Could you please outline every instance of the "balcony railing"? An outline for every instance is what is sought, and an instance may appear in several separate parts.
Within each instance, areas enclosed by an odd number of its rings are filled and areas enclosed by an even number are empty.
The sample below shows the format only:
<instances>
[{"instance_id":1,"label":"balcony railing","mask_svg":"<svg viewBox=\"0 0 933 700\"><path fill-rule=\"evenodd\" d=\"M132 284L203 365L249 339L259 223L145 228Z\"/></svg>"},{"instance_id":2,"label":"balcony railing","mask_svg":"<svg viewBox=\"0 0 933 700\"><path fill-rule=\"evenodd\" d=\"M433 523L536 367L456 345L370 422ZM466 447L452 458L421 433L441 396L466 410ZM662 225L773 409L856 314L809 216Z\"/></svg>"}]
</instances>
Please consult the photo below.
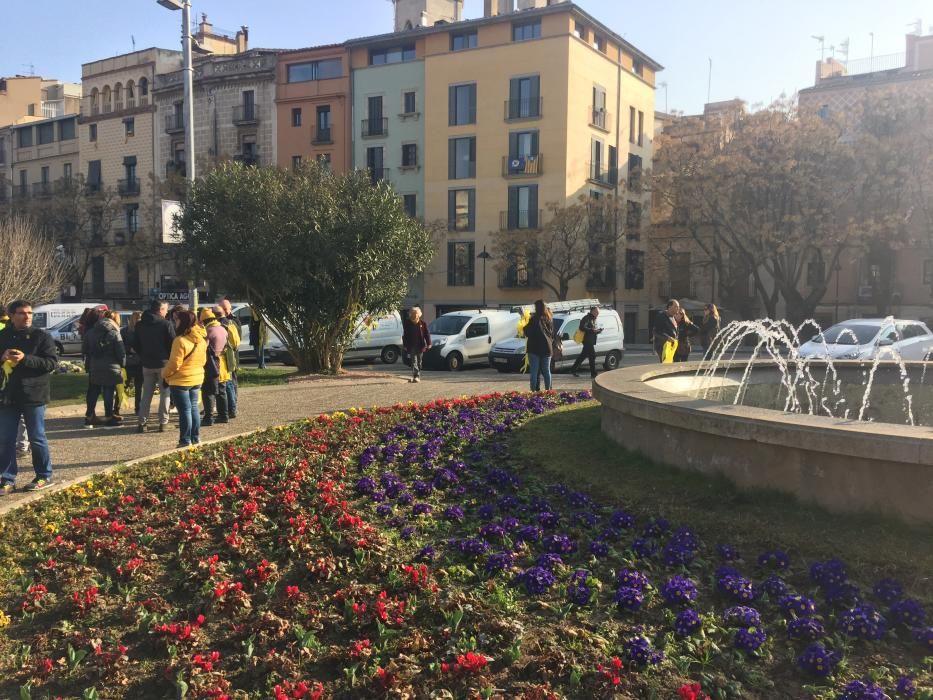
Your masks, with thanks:
<instances>
[{"instance_id":1,"label":"balcony railing","mask_svg":"<svg viewBox=\"0 0 933 700\"><path fill-rule=\"evenodd\" d=\"M136 105L136 101L135 98L127 98L126 103L127 110L128 109L134 109Z\"/></svg>"},{"instance_id":2,"label":"balcony railing","mask_svg":"<svg viewBox=\"0 0 933 700\"><path fill-rule=\"evenodd\" d=\"M130 178L128 179L122 179L118 180L118 192L120 196L138 196L140 192L140 182L139 178Z\"/></svg>"},{"instance_id":3,"label":"balcony railing","mask_svg":"<svg viewBox=\"0 0 933 700\"><path fill-rule=\"evenodd\" d=\"M324 128L320 127L314 127L312 134L311 142L316 145L331 144L333 143L332 129L329 127Z\"/></svg>"},{"instance_id":4,"label":"balcony railing","mask_svg":"<svg viewBox=\"0 0 933 700\"><path fill-rule=\"evenodd\" d=\"M590 125L604 131L608 131L609 118L609 114L607 110L594 108L591 113Z\"/></svg>"},{"instance_id":5,"label":"balcony railing","mask_svg":"<svg viewBox=\"0 0 933 700\"><path fill-rule=\"evenodd\" d=\"M92 194L101 193L104 188L103 181L85 181L85 189L87 193Z\"/></svg>"},{"instance_id":6,"label":"balcony railing","mask_svg":"<svg viewBox=\"0 0 933 700\"><path fill-rule=\"evenodd\" d=\"M103 287L103 292L102 296L109 298L115 297L135 299L144 295L143 285L138 282L135 286L122 282L117 282L113 283L109 282L102 285L98 285Z\"/></svg>"},{"instance_id":7,"label":"balcony railing","mask_svg":"<svg viewBox=\"0 0 933 700\"><path fill-rule=\"evenodd\" d=\"M49 182L40 182L38 183L33 183L32 188L32 196L38 198L51 197L53 193L53 183Z\"/></svg>"},{"instance_id":8,"label":"balcony railing","mask_svg":"<svg viewBox=\"0 0 933 700\"><path fill-rule=\"evenodd\" d=\"M377 184L381 181L388 181L390 169L388 168L369 168L370 175L373 185Z\"/></svg>"},{"instance_id":9,"label":"balcony railing","mask_svg":"<svg viewBox=\"0 0 933 700\"><path fill-rule=\"evenodd\" d=\"M617 169L608 168L597 162L591 162L587 164L588 174L588 179L592 182L608 187L613 186L617 183Z\"/></svg>"},{"instance_id":10,"label":"balcony railing","mask_svg":"<svg viewBox=\"0 0 933 700\"><path fill-rule=\"evenodd\" d=\"M670 299L697 298L697 284L688 279L684 280L675 280L672 285L670 281L663 280L658 282L658 296L663 299Z\"/></svg>"},{"instance_id":11,"label":"balcony railing","mask_svg":"<svg viewBox=\"0 0 933 700\"><path fill-rule=\"evenodd\" d=\"M29 194L29 189L27 185L24 184L20 185L14 185L12 188L12 199L24 199L28 198Z\"/></svg>"},{"instance_id":12,"label":"balcony railing","mask_svg":"<svg viewBox=\"0 0 933 700\"><path fill-rule=\"evenodd\" d=\"M388 118L384 117L380 119L362 119L362 137L365 138L384 136L388 135Z\"/></svg>"},{"instance_id":13,"label":"balcony railing","mask_svg":"<svg viewBox=\"0 0 933 700\"><path fill-rule=\"evenodd\" d=\"M543 98L538 97L536 98L530 98L510 100L505 101L505 119L508 121L513 121L529 119L536 119L542 117Z\"/></svg>"},{"instance_id":14,"label":"balcony railing","mask_svg":"<svg viewBox=\"0 0 933 700\"><path fill-rule=\"evenodd\" d=\"M614 268L610 267L606 267L601 269L591 270L588 275L586 285L587 290L595 291L600 290L610 290L616 288L616 272Z\"/></svg>"},{"instance_id":15,"label":"balcony railing","mask_svg":"<svg viewBox=\"0 0 933 700\"><path fill-rule=\"evenodd\" d=\"M123 111L124 106L122 101L115 101L114 104L114 110L115 112L119 112Z\"/></svg>"},{"instance_id":16,"label":"balcony railing","mask_svg":"<svg viewBox=\"0 0 933 700\"><path fill-rule=\"evenodd\" d=\"M506 230L539 229L542 218L542 210L508 210L500 212L500 230Z\"/></svg>"},{"instance_id":17,"label":"balcony railing","mask_svg":"<svg viewBox=\"0 0 933 700\"><path fill-rule=\"evenodd\" d=\"M542 287L542 280L543 276L541 268L533 265L512 265L499 272L498 281L499 288L508 289L536 289Z\"/></svg>"},{"instance_id":18,"label":"balcony railing","mask_svg":"<svg viewBox=\"0 0 933 700\"><path fill-rule=\"evenodd\" d=\"M185 128L185 122L183 114L169 114L165 116L165 132L169 134L184 132Z\"/></svg>"},{"instance_id":19,"label":"balcony railing","mask_svg":"<svg viewBox=\"0 0 933 700\"><path fill-rule=\"evenodd\" d=\"M258 107L254 104L243 104L232 107L232 120L235 125L248 125L257 123L259 121L258 114Z\"/></svg>"},{"instance_id":20,"label":"balcony railing","mask_svg":"<svg viewBox=\"0 0 933 700\"><path fill-rule=\"evenodd\" d=\"M104 114L108 114L113 112L113 108L112 103L106 102L108 103L103 103L101 112L102 111Z\"/></svg>"},{"instance_id":21,"label":"balcony railing","mask_svg":"<svg viewBox=\"0 0 933 700\"><path fill-rule=\"evenodd\" d=\"M537 176L543 173L543 161L541 153L535 155L509 156L503 157L503 176L508 177Z\"/></svg>"}]
</instances>

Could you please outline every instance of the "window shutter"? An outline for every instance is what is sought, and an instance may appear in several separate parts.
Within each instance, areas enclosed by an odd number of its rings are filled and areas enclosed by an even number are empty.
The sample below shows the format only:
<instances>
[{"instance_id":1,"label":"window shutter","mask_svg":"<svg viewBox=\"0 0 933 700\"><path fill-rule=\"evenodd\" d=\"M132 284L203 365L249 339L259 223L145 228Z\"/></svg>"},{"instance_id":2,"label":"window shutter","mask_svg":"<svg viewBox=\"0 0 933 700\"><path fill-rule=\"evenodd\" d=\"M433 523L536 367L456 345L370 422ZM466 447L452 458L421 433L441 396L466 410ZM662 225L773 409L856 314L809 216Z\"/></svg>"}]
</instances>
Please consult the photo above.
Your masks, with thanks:
<instances>
[{"instance_id":1,"label":"window shutter","mask_svg":"<svg viewBox=\"0 0 933 700\"><path fill-rule=\"evenodd\" d=\"M515 78L510 80L510 98L508 114L509 118L517 118L520 114L520 79Z\"/></svg>"},{"instance_id":2,"label":"window shutter","mask_svg":"<svg viewBox=\"0 0 933 700\"><path fill-rule=\"evenodd\" d=\"M101 161L97 160L88 162L88 176L87 178L89 183L96 185L100 184L101 180Z\"/></svg>"},{"instance_id":3,"label":"window shutter","mask_svg":"<svg viewBox=\"0 0 933 700\"><path fill-rule=\"evenodd\" d=\"M471 242L467 244L467 251L468 263L467 267L468 271L468 281L470 286L475 285L475 264L476 260L475 249L475 243Z\"/></svg>"},{"instance_id":4,"label":"window shutter","mask_svg":"<svg viewBox=\"0 0 933 700\"><path fill-rule=\"evenodd\" d=\"M449 86L449 125L452 126L457 124L457 106L456 101L457 91L456 86Z\"/></svg>"},{"instance_id":5,"label":"window shutter","mask_svg":"<svg viewBox=\"0 0 933 700\"><path fill-rule=\"evenodd\" d=\"M532 102L530 106L529 114L533 116L540 116L540 76L533 76L531 79L531 98Z\"/></svg>"},{"instance_id":6,"label":"window shutter","mask_svg":"<svg viewBox=\"0 0 933 700\"><path fill-rule=\"evenodd\" d=\"M447 282L448 286L455 286L456 248L456 244L452 243L448 243L447 248Z\"/></svg>"},{"instance_id":7,"label":"window shutter","mask_svg":"<svg viewBox=\"0 0 933 700\"><path fill-rule=\"evenodd\" d=\"M468 226L470 231L475 231L476 198L475 190L471 189L468 194Z\"/></svg>"},{"instance_id":8,"label":"window shutter","mask_svg":"<svg viewBox=\"0 0 933 700\"><path fill-rule=\"evenodd\" d=\"M476 177L476 138L472 136L469 140L469 164L468 171L469 177L474 178Z\"/></svg>"},{"instance_id":9,"label":"window shutter","mask_svg":"<svg viewBox=\"0 0 933 700\"><path fill-rule=\"evenodd\" d=\"M510 160L519 156L518 148L518 134L513 132L509 134L509 145L508 152Z\"/></svg>"},{"instance_id":10,"label":"window shutter","mask_svg":"<svg viewBox=\"0 0 933 700\"><path fill-rule=\"evenodd\" d=\"M539 132L533 130L531 140L531 150L532 154L536 156L539 155Z\"/></svg>"},{"instance_id":11,"label":"window shutter","mask_svg":"<svg viewBox=\"0 0 933 700\"><path fill-rule=\"evenodd\" d=\"M448 190L448 229L451 230L456 226L456 192L452 190Z\"/></svg>"},{"instance_id":12,"label":"window shutter","mask_svg":"<svg viewBox=\"0 0 933 700\"><path fill-rule=\"evenodd\" d=\"M529 188L529 211L528 216L529 226L532 228L537 228L539 224L538 219L538 185L531 185Z\"/></svg>"},{"instance_id":13,"label":"window shutter","mask_svg":"<svg viewBox=\"0 0 933 700\"><path fill-rule=\"evenodd\" d=\"M456 147L457 139L449 139L449 151L448 158L449 156L448 179L456 179Z\"/></svg>"},{"instance_id":14,"label":"window shutter","mask_svg":"<svg viewBox=\"0 0 933 700\"><path fill-rule=\"evenodd\" d=\"M508 228L511 230L517 228L519 217L519 201L518 186L510 186L508 193Z\"/></svg>"},{"instance_id":15,"label":"window shutter","mask_svg":"<svg viewBox=\"0 0 933 700\"><path fill-rule=\"evenodd\" d=\"M617 147L610 145L608 148L608 154L609 180L611 185L616 185L618 181L618 164Z\"/></svg>"},{"instance_id":16,"label":"window shutter","mask_svg":"<svg viewBox=\"0 0 933 700\"><path fill-rule=\"evenodd\" d=\"M470 123L475 123L477 119L477 85L475 84L470 85L468 90L469 96L469 115Z\"/></svg>"}]
</instances>

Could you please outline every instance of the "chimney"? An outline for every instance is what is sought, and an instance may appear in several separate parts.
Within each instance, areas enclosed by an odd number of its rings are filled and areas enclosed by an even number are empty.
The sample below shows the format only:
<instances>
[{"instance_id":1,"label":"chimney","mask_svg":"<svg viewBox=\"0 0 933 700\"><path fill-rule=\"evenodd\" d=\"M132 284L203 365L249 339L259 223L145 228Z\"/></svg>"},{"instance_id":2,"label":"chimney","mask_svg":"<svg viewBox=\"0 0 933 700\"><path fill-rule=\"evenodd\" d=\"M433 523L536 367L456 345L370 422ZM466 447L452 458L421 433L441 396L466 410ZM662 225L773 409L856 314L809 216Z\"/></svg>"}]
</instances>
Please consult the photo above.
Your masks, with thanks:
<instances>
[{"instance_id":1,"label":"chimney","mask_svg":"<svg viewBox=\"0 0 933 700\"><path fill-rule=\"evenodd\" d=\"M236 53L242 53L248 51L248 43L249 31L248 26L243 25L236 35Z\"/></svg>"},{"instance_id":2,"label":"chimney","mask_svg":"<svg viewBox=\"0 0 933 700\"><path fill-rule=\"evenodd\" d=\"M211 23L209 23L207 14L202 12L201 18L202 18L198 28L198 33L202 35L213 34L213 28Z\"/></svg>"},{"instance_id":3,"label":"chimney","mask_svg":"<svg viewBox=\"0 0 933 700\"><path fill-rule=\"evenodd\" d=\"M484 7L484 17L489 17L510 14L514 11L515 0L485 0Z\"/></svg>"},{"instance_id":4,"label":"chimney","mask_svg":"<svg viewBox=\"0 0 933 700\"><path fill-rule=\"evenodd\" d=\"M933 35L922 36L914 34L908 34L906 37L906 57L905 68L908 70L928 70L933 69Z\"/></svg>"}]
</instances>

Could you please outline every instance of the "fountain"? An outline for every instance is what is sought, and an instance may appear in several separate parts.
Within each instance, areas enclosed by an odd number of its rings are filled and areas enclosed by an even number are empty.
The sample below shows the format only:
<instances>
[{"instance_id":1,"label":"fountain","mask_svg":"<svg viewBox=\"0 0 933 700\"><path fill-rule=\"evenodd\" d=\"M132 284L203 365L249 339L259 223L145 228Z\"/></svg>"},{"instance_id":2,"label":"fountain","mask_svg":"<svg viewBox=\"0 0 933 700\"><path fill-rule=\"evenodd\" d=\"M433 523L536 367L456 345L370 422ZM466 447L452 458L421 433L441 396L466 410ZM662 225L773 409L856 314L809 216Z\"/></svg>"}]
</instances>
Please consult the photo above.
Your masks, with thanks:
<instances>
[{"instance_id":1,"label":"fountain","mask_svg":"<svg viewBox=\"0 0 933 700\"><path fill-rule=\"evenodd\" d=\"M705 472L722 474L741 487L776 489L839 512L875 511L910 521L933 522L933 426L933 406L933 386L925 385L926 362L905 362L892 347L883 347L873 360L830 360L801 357L798 351L803 327L819 327L811 320L797 328L785 321L764 320L729 323L718 336L715 348L702 362L632 367L598 376L593 391L602 404L602 429L610 438L629 449L637 450L658 461ZM753 339L750 356L738 355L748 339ZM821 330L813 339L826 345Z\"/></svg>"}]
</instances>

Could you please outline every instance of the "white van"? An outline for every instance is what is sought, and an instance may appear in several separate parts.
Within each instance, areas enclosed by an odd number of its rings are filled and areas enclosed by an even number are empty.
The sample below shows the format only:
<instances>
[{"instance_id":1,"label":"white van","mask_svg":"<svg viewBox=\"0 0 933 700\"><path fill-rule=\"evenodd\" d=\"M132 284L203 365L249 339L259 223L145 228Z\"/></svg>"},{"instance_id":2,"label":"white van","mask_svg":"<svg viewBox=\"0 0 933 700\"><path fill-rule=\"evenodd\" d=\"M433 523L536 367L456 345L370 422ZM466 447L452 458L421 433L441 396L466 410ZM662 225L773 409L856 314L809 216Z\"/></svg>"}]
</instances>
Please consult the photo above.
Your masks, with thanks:
<instances>
[{"instance_id":1,"label":"white van","mask_svg":"<svg viewBox=\"0 0 933 700\"><path fill-rule=\"evenodd\" d=\"M604 330L597 335L596 354L597 360L602 359L603 366L607 371L620 367L624 354L624 331L618 312L610 308L601 308L596 325ZM582 350L582 345L577 343L573 339L581 320L589 311L580 310L564 313L557 313L554 317L555 332L559 334L562 340L563 353L561 359L552 363L552 369L568 368L572 366ZM501 372L518 372L523 364L526 351L526 339L517 337L512 337L493 346L489 354L490 364ZM584 369L588 371L588 364Z\"/></svg>"},{"instance_id":2,"label":"white van","mask_svg":"<svg viewBox=\"0 0 933 700\"><path fill-rule=\"evenodd\" d=\"M467 364L486 363L489 357L489 351L497 343L516 335L520 314L511 311L499 310L467 310L448 313L436 318L429 327L433 347L424 355L424 364L426 368L445 368L452 371L457 371Z\"/></svg>"},{"instance_id":3,"label":"white van","mask_svg":"<svg viewBox=\"0 0 933 700\"><path fill-rule=\"evenodd\" d=\"M76 316L80 316L86 308L99 306L102 302L86 301L87 302L51 304L41 305L33 308L33 327L47 330L59 324Z\"/></svg>"},{"instance_id":4,"label":"white van","mask_svg":"<svg viewBox=\"0 0 933 700\"><path fill-rule=\"evenodd\" d=\"M403 330L402 321L399 311L388 314L371 319L376 325L366 325L367 316L359 319L354 334L353 342L344 355L345 359L364 359L371 362L378 356L384 364L395 364L401 355Z\"/></svg>"}]
</instances>

